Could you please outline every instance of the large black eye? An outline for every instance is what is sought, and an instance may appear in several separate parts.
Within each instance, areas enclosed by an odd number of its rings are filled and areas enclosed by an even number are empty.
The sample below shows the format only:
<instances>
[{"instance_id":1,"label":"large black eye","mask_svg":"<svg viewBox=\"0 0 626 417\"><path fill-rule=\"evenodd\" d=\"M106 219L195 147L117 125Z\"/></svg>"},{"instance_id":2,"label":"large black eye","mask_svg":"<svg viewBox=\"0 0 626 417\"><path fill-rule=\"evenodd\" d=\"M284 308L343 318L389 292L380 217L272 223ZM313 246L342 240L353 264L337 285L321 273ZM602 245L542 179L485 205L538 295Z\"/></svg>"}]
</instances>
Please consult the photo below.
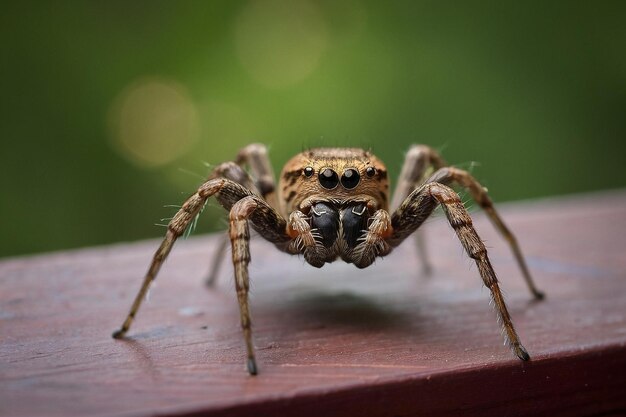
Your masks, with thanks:
<instances>
[{"instance_id":1,"label":"large black eye","mask_svg":"<svg viewBox=\"0 0 626 417\"><path fill-rule=\"evenodd\" d=\"M354 169L347 169L343 174L341 178L341 184L347 189L351 189L355 188L358 184L360 180L360 176L358 171Z\"/></svg>"},{"instance_id":2,"label":"large black eye","mask_svg":"<svg viewBox=\"0 0 626 417\"><path fill-rule=\"evenodd\" d=\"M306 177L311 177L313 174L314 173L314 169L311 167L309 166L304 168L303 172Z\"/></svg>"},{"instance_id":3,"label":"large black eye","mask_svg":"<svg viewBox=\"0 0 626 417\"><path fill-rule=\"evenodd\" d=\"M333 189L338 186L339 181L338 174L330 168L326 168L321 170L319 174L319 181L322 186L327 189Z\"/></svg>"}]
</instances>

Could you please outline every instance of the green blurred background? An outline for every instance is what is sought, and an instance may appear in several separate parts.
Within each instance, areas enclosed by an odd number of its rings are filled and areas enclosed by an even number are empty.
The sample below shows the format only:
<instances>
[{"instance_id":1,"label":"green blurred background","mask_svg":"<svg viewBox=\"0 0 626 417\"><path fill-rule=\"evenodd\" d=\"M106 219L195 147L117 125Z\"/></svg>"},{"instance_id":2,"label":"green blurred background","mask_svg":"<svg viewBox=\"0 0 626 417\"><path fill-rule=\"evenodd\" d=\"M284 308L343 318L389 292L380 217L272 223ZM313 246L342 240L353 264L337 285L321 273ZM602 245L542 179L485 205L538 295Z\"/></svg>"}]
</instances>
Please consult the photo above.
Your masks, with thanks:
<instances>
[{"instance_id":1,"label":"green blurred background","mask_svg":"<svg viewBox=\"0 0 626 417\"><path fill-rule=\"evenodd\" d=\"M276 171L290 156L308 147L321 145L370 147L397 177L405 149L412 143L427 143L442 151L447 161L468 168L487 186L496 202L625 186L626 90L626 7L624 2L449 2L311 1L271 0L251 2L125 2L16 2L4 5L0 20L2 51L0 78L2 98L1 151L0 256L4 256L160 236L165 232L154 224L176 211L166 204L179 204L202 180L210 165L232 159L239 148L255 140L268 144ZM225 227L216 207L211 207L198 226L201 232Z\"/></svg>"}]
</instances>

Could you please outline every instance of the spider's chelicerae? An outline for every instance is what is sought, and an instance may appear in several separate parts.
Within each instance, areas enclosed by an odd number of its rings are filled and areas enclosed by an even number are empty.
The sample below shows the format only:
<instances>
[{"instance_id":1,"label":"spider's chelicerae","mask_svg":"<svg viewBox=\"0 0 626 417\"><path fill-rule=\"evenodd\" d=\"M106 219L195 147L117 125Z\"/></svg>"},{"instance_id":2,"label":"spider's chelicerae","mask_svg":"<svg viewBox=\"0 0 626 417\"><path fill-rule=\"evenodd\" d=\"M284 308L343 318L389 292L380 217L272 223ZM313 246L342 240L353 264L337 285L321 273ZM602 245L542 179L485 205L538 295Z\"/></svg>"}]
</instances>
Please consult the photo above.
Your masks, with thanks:
<instances>
[{"instance_id":1,"label":"spider's chelicerae","mask_svg":"<svg viewBox=\"0 0 626 417\"><path fill-rule=\"evenodd\" d=\"M219 165L192 196L188 198L170 222L165 238L156 252L141 287L121 328L112 334L114 338L121 338L128 330L148 289L177 238L183 234L212 195L229 213L229 233L241 321L247 352L247 370L252 375L257 373L252 337L248 299L249 279L248 275L250 226L279 249L290 254L302 254L309 264L320 267L339 258L361 269L371 265L377 257L386 255L417 230L439 204L466 252L476 263L484 284L489 288L506 341L521 360L529 360L529 355L521 343L513 325L484 245L472 225L472 220L459 197L449 186L455 184L465 188L482 208L510 246L530 290L536 299L544 296L534 285L515 237L500 218L485 190L468 172L447 165L435 150L423 145L413 146L407 154L389 211L389 182L385 165L370 152L355 148L320 148L302 152L291 159L283 168L277 189L265 145L251 144L240 151L235 161ZM210 283L217 272L214 266Z\"/></svg>"}]
</instances>

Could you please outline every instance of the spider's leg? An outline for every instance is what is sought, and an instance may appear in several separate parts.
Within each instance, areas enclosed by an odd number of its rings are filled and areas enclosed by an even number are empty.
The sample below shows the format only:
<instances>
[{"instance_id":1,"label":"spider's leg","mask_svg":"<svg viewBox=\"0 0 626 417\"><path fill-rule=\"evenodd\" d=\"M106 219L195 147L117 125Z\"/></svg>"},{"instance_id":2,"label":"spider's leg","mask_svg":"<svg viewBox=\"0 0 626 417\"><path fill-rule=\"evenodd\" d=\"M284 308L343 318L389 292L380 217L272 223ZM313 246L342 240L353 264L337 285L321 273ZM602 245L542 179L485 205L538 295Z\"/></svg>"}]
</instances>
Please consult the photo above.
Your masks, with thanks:
<instances>
[{"instance_id":1,"label":"spider's leg","mask_svg":"<svg viewBox=\"0 0 626 417\"><path fill-rule=\"evenodd\" d=\"M248 300L249 284L249 280L248 265L251 259L249 246L250 234L249 230L248 219L258 205L255 197L247 197L234 204L230 212L229 221L229 235L232 247L232 258L235 274L235 283L240 312L240 319L246 345L247 355L247 370L252 375L257 375L257 368L252 341L252 335L250 315Z\"/></svg>"},{"instance_id":2,"label":"spider's leg","mask_svg":"<svg viewBox=\"0 0 626 417\"><path fill-rule=\"evenodd\" d=\"M148 290L150 285L155 278L162 264L168 255L177 238L182 235L191 222L200 211L209 197L221 191L232 198L239 200L252 194L251 192L242 186L224 178L216 178L208 181L201 185L195 193L185 201L181 208L172 219L168 225L168 229L164 239L154 255L153 259L145 276L141 287L133 302L129 313L120 328L112 334L114 338L121 338L128 331L133 320Z\"/></svg>"},{"instance_id":3,"label":"spider's leg","mask_svg":"<svg viewBox=\"0 0 626 417\"><path fill-rule=\"evenodd\" d=\"M208 272L204 281L206 286L210 287L214 286L224 260L224 256L229 242L229 238L227 234L224 234L219 237L218 245L215 252L212 256L212 260L210 261L209 268Z\"/></svg>"},{"instance_id":4,"label":"spider's leg","mask_svg":"<svg viewBox=\"0 0 626 417\"><path fill-rule=\"evenodd\" d=\"M488 257L486 248L472 225L472 220L456 192L447 186L433 181L424 185L409 195L393 215L391 220L393 231L387 241L394 247L398 245L420 226L433 211L440 204L469 257L474 259L484 283L489 289L496 308L499 321L503 327L503 332L509 345L520 359L527 361L530 357L522 345L513 325L498 283L497 277Z\"/></svg>"},{"instance_id":5,"label":"spider's leg","mask_svg":"<svg viewBox=\"0 0 626 417\"><path fill-rule=\"evenodd\" d=\"M255 182L256 188L260 191L260 195L274 208L278 208L278 204L276 192L276 186L274 174L268 155L267 147L259 143L255 143L247 146L240 150L235 161L241 166L245 164L249 166Z\"/></svg>"},{"instance_id":6,"label":"spider's leg","mask_svg":"<svg viewBox=\"0 0 626 417\"><path fill-rule=\"evenodd\" d=\"M433 168L437 169L447 165L446 163L434 149L424 145L413 145L406 154L397 186L394 191L391 206L392 210L396 210L408 195L423 183L425 175ZM423 230L419 230L415 234L416 245L422 269L425 274L430 274L432 268L428 258L424 234Z\"/></svg>"},{"instance_id":7,"label":"spider's leg","mask_svg":"<svg viewBox=\"0 0 626 417\"><path fill-rule=\"evenodd\" d=\"M238 193L234 190L223 188L216 196L219 203L225 208L230 210L229 221L229 235L232 247L232 257L235 274L235 281L240 312L241 321L247 352L247 371L252 375L258 373L253 349L248 298L249 282L248 265L250 261L249 239L250 241L249 224L264 238L275 244L278 249L285 251L291 239L287 232L287 223L281 215L265 201L256 195L250 195L243 198L238 198Z\"/></svg>"},{"instance_id":8,"label":"spider's leg","mask_svg":"<svg viewBox=\"0 0 626 417\"><path fill-rule=\"evenodd\" d=\"M262 144L250 144L239 151L237 156L235 162L228 162L217 166L208 178L225 177L243 185L265 199L272 207L277 208L278 206L275 190L276 188L274 174L270 163L266 146ZM225 235L220 241L209 267L208 273L205 279L205 284L210 287L214 285L224 259L224 253L228 245L228 236ZM252 177L242 168L245 165L249 166L252 173Z\"/></svg>"},{"instance_id":9,"label":"spider's leg","mask_svg":"<svg viewBox=\"0 0 626 417\"><path fill-rule=\"evenodd\" d=\"M391 219L389 214L386 210L378 209L369 220L370 223L364 235L359 239L360 241L351 254L351 261L359 268L364 268L372 264L377 256L383 256L389 253L391 249L385 238L391 235L392 230L391 223Z\"/></svg>"},{"instance_id":10,"label":"spider's leg","mask_svg":"<svg viewBox=\"0 0 626 417\"><path fill-rule=\"evenodd\" d=\"M208 179L219 178L226 178L237 183L242 185L256 194L260 194L249 174L240 166L233 162L225 162L215 167ZM219 272L225 258L224 254L229 243L228 233L225 233L220 239L216 250L209 264L208 272L204 281L207 286L212 287L215 283Z\"/></svg>"},{"instance_id":11,"label":"spider's leg","mask_svg":"<svg viewBox=\"0 0 626 417\"><path fill-rule=\"evenodd\" d=\"M391 205L391 210L396 210L409 194L414 191L417 187L423 183L425 174L432 168L437 169L447 166L447 164L435 150L425 145L413 145L406 154L396 188L395 188Z\"/></svg>"},{"instance_id":12,"label":"spider's leg","mask_svg":"<svg viewBox=\"0 0 626 417\"><path fill-rule=\"evenodd\" d=\"M433 174L427 182L437 182L447 185L458 184L468 190L474 199L486 213L494 226L508 243L522 273L530 291L536 299L540 299L544 298L544 294L536 288L516 238L500 217L495 208L484 187L470 174L466 171L452 167L446 167L440 169Z\"/></svg>"}]
</instances>

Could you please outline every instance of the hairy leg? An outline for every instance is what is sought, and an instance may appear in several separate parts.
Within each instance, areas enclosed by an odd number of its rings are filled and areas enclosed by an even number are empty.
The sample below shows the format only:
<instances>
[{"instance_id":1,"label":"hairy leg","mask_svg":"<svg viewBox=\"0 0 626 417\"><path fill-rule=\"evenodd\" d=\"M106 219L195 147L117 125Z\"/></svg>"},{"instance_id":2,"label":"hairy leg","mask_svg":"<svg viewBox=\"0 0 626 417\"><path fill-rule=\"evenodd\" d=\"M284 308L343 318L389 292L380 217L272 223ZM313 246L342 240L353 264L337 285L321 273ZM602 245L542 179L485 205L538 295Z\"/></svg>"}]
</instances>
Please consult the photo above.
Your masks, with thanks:
<instances>
[{"instance_id":1,"label":"hairy leg","mask_svg":"<svg viewBox=\"0 0 626 417\"><path fill-rule=\"evenodd\" d=\"M473 227L472 220L456 192L447 186L436 182L426 184L409 195L393 215L391 220L393 231L388 241L394 247L398 245L419 227L438 205L442 207L450 223L467 254L476 262L478 270L485 285L490 291L497 312L498 320L501 324L507 342L517 356L523 360L528 360L530 357L521 343L512 323L511 318L500 290L498 280L488 257L486 248Z\"/></svg>"},{"instance_id":2,"label":"hairy leg","mask_svg":"<svg viewBox=\"0 0 626 417\"><path fill-rule=\"evenodd\" d=\"M250 167L255 183L256 187L259 191L261 196L274 208L278 208L275 179L272 167L269 158L266 145L255 143L247 146L240 150L235 161L240 166L246 165Z\"/></svg>"},{"instance_id":3,"label":"hairy leg","mask_svg":"<svg viewBox=\"0 0 626 417\"><path fill-rule=\"evenodd\" d=\"M128 331L133 320L152 282L155 278L162 264L168 255L177 238L182 235L191 222L200 211L209 197L215 194L225 187L230 186L236 186L242 189L234 192L241 194L241 199L249 194L246 190L232 182L222 178L210 180L201 185L197 191L190 197L185 202L169 223L165 238L156 252L145 276L141 287L133 302L129 313L120 328L113 333L113 338L121 338Z\"/></svg>"},{"instance_id":4,"label":"hairy leg","mask_svg":"<svg viewBox=\"0 0 626 417\"><path fill-rule=\"evenodd\" d=\"M265 239L276 244L278 248L284 250L290 238L286 233L286 222L278 212L259 197L255 196L252 192L241 185L225 178L217 178L208 181L201 185L193 195L187 199L181 208L170 222L164 239L154 256L138 293L133 302L129 313L120 328L112 334L114 338L121 338L128 331L137 312L150 286L178 237L182 235L193 219L199 212L209 197L214 196L223 207L229 211L239 201L251 196L257 204L255 211L250 216L254 227Z\"/></svg>"},{"instance_id":5,"label":"hairy leg","mask_svg":"<svg viewBox=\"0 0 626 417\"><path fill-rule=\"evenodd\" d=\"M218 178L225 178L242 185L254 193L261 195L252 179L247 172L243 170L241 166L234 162L226 162L217 166L210 174L209 179ZM209 269L205 279L205 284L210 287L213 287L222 265L224 261L224 255L229 243L228 235L225 233L220 239L216 250L209 265Z\"/></svg>"},{"instance_id":6,"label":"hairy leg","mask_svg":"<svg viewBox=\"0 0 626 417\"><path fill-rule=\"evenodd\" d=\"M424 182L426 173L433 169L437 169L448 165L435 150L425 145L413 145L406 154L405 158L396 188L394 192L391 207L392 210L396 210L409 194ZM423 230L419 230L415 234L416 245L422 269L425 274L430 274L432 269L427 252L424 234Z\"/></svg>"},{"instance_id":7,"label":"hairy leg","mask_svg":"<svg viewBox=\"0 0 626 417\"><path fill-rule=\"evenodd\" d=\"M437 169L447 166L447 164L439 154L433 149L425 145L412 145L406 155L398 181L398 183L394 191L391 207L392 211L397 209L410 193L423 183L425 174L432 168Z\"/></svg>"},{"instance_id":8,"label":"hairy leg","mask_svg":"<svg viewBox=\"0 0 626 417\"><path fill-rule=\"evenodd\" d=\"M278 208L277 204L275 179L269 159L266 146L262 144L250 144L240 150L236 158L235 162L229 162L219 165L211 174L209 178L224 177L230 179L243 185L262 197L271 207ZM209 270L205 280L205 285L212 287L215 283L224 259L224 254L228 245L228 235L223 235L225 236L221 239L210 263ZM252 173L252 177L242 168L247 165Z\"/></svg>"},{"instance_id":9,"label":"hairy leg","mask_svg":"<svg viewBox=\"0 0 626 417\"><path fill-rule=\"evenodd\" d=\"M248 265L251 259L249 246L250 234L249 230L248 219L258 206L256 197L247 197L235 203L230 212L229 221L229 235L232 247L232 258L235 274L235 283L237 296L240 312L240 319L245 341L247 354L247 370L252 375L257 375L257 368L252 340L252 335L250 315L248 300L249 284L249 280Z\"/></svg>"},{"instance_id":10,"label":"hairy leg","mask_svg":"<svg viewBox=\"0 0 626 417\"><path fill-rule=\"evenodd\" d=\"M484 187L470 174L466 171L452 167L446 167L438 170L429 178L427 182L436 182L448 185L457 184L469 191L472 197L486 213L494 226L508 243L522 273L529 289L536 299L540 299L544 298L544 294L536 288L535 284L529 271L519 245L515 236L502 220L495 208Z\"/></svg>"}]
</instances>

